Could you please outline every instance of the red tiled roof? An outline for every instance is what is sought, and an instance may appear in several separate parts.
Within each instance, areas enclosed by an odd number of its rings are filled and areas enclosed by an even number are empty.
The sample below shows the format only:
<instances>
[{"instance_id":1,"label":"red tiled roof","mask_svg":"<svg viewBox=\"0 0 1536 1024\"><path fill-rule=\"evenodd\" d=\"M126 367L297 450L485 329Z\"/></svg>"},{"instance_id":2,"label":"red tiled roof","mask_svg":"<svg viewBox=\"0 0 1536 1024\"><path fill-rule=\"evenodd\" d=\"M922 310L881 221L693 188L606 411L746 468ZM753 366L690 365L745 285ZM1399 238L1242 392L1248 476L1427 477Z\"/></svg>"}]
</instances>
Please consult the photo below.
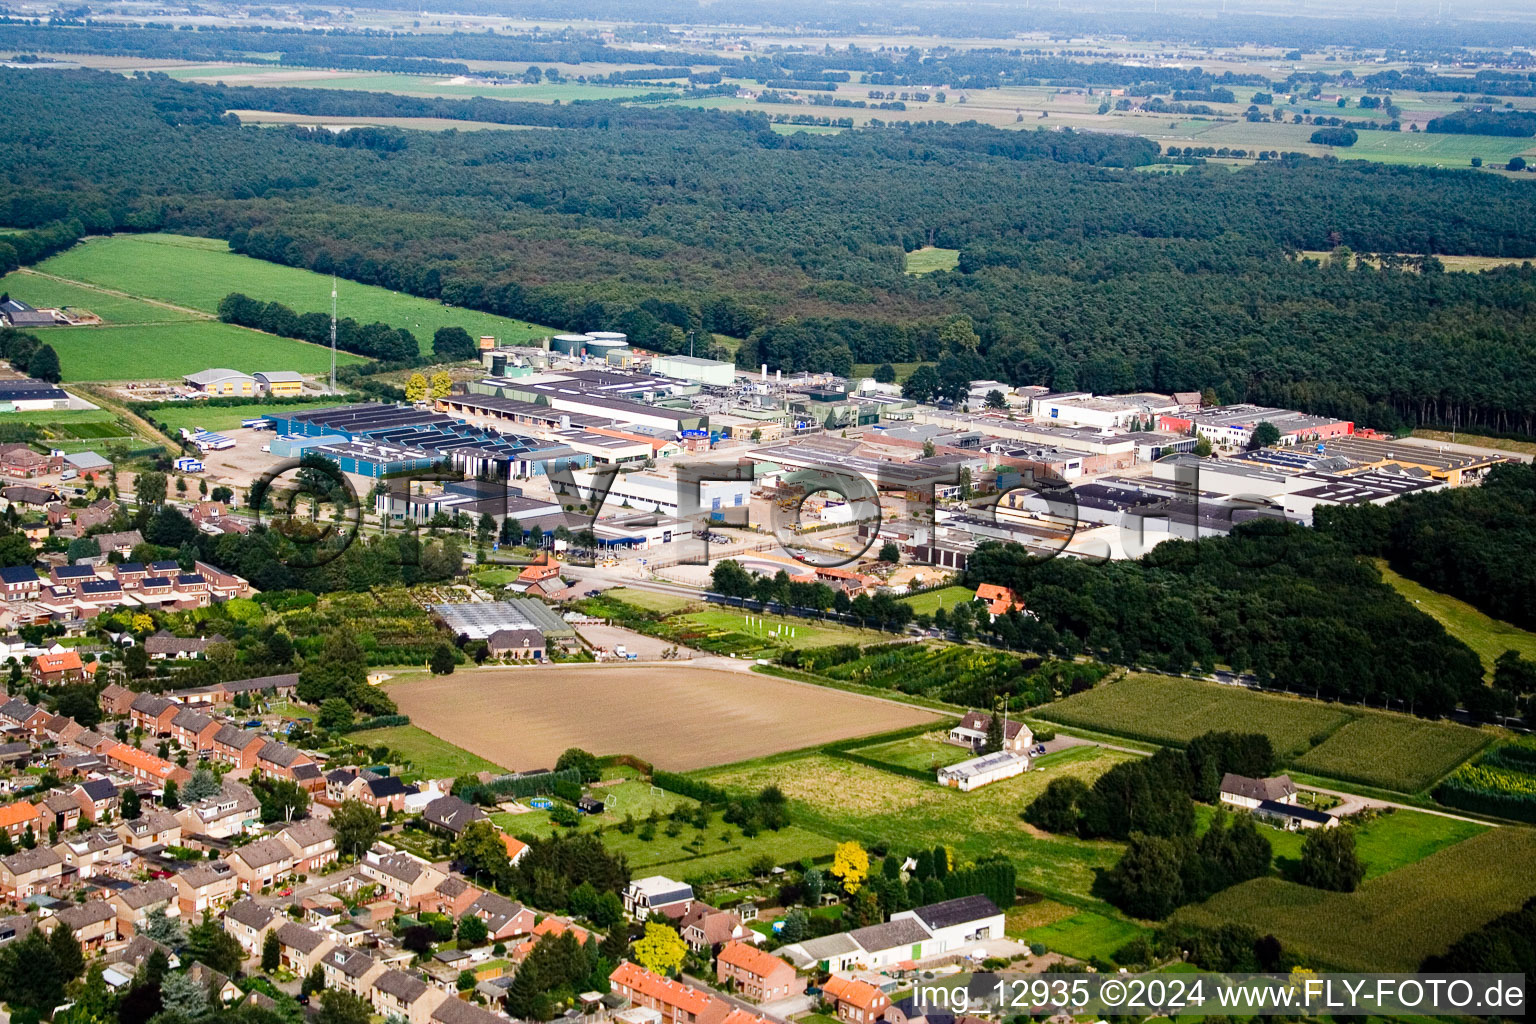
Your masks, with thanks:
<instances>
[{"instance_id":1,"label":"red tiled roof","mask_svg":"<svg viewBox=\"0 0 1536 1024\"><path fill-rule=\"evenodd\" d=\"M760 978L766 977L783 967L788 966L786 962L749 944L737 941L732 941L725 944L718 957L719 961L742 969Z\"/></svg>"},{"instance_id":2,"label":"red tiled roof","mask_svg":"<svg viewBox=\"0 0 1536 1024\"><path fill-rule=\"evenodd\" d=\"M645 970L637 965L629 962L623 962L610 974L610 982L625 987L638 994L665 1005L678 1008L696 1017L703 1016L717 1000L710 994L662 977Z\"/></svg>"}]
</instances>

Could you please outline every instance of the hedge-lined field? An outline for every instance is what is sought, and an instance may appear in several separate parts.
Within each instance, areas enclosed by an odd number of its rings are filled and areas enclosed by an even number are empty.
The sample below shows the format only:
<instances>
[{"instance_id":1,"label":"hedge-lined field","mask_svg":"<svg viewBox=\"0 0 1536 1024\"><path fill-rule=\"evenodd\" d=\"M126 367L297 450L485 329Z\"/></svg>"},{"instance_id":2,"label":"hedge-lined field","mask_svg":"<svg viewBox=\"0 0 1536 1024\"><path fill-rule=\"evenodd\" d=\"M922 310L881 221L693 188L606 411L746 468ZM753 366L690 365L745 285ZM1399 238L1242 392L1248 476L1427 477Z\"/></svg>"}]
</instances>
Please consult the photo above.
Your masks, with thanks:
<instances>
[{"instance_id":1,"label":"hedge-lined field","mask_svg":"<svg viewBox=\"0 0 1536 1024\"><path fill-rule=\"evenodd\" d=\"M1421 792L1487 744L1492 734L1470 727L1256 691L1204 681L1133 673L1120 680L1069 697L1034 712L1038 717L1070 726L1162 744L1181 745L1209 730L1266 733L1283 762L1310 773L1406 793Z\"/></svg>"},{"instance_id":2,"label":"hedge-lined field","mask_svg":"<svg viewBox=\"0 0 1536 1024\"><path fill-rule=\"evenodd\" d=\"M1496 747L1486 752L1474 763L1463 764L1435 789L1435 799L1449 806L1536 823L1536 747L1527 742Z\"/></svg>"},{"instance_id":3,"label":"hedge-lined field","mask_svg":"<svg viewBox=\"0 0 1536 1024\"><path fill-rule=\"evenodd\" d=\"M1482 748L1490 740L1490 734L1469 727L1382 713L1365 713L1295 760L1296 767L1312 773L1404 792L1422 791Z\"/></svg>"},{"instance_id":4,"label":"hedge-lined field","mask_svg":"<svg viewBox=\"0 0 1536 1024\"><path fill-rule=\"evenodd\" d=\"M1202 904L1177 910L1174 917L1213 927L1236 921L1279 938L1287 950L1300 954L1311 967L1353 970L1412 971L1428 955L1441 952L1453 941L1499 915L1515 909L1536 892L1536 830L1509 827L1492 829L1365 883L1356 892L1347 894L1315 889L1271 877L1256 879L1223 891Z\"/></svg>"},{"instance_id":5,"label":"hedge-lined field","mask_svg":"<svg viewBox=\"0 0 1536 1024\"><path fill-rule=\"evenodd\" d=\"M1310 748L1350 721L1353 715L1339 706L1188 679L1133 673L1117 681L1068 697L1035 712L1039 717L1065 724L1162 744L1181 745L1211 730L1258 731L1267 734L1280 757L1294 756Z\"/></svg>"}]
</instances>

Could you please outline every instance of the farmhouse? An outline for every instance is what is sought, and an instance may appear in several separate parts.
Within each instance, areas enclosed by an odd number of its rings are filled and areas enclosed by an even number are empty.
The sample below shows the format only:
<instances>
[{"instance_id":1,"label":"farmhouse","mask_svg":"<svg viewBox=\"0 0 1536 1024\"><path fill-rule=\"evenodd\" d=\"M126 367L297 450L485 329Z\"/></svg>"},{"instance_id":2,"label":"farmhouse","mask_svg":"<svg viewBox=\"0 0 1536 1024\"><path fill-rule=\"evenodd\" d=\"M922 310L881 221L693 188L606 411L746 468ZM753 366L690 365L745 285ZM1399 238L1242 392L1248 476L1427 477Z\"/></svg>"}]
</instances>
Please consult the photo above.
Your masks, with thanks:
<instances>
[{"instance_id":1,"label":"farmhouse","mask_svg":"<svg viewBox=\"0 0 1536 1024\"><path fill-rule=\"evenodd\" d=\"M1219 798L1221 802L1253 810L1266 802L1281 804L1295 804L1297 799L1297 787L1287 775L1259 779L1226 773L1220 784Z\"/></svg>"},{"instance_id":2,"label":"farmhouse","mask_svg":"<svg viewBox=\"0 0 1536 1024\"><path fill-rule=\"evenodd\" d=\"M1028 770L1029 758L1025 755L1001 751L966 760L954 765L939 768L936 775L939 784L967 792L998 781L1016 776Z\"/></svg>"},{"instance_id":3,"label":"farmhouse","mask_svg":"<svg viewBox=\"0 0 1536 1024\"><path fill-rule=\"evenodd\" d=\"M948 733L946 743L966 747L976 754L984 749L992 716L978 711L968 711ZM1018 754L1026 753L1034 741L1032 731L1021 721L1010 721L1005 718L1003 724L1004 750Z\"/></svg>"},{"instance_id":4,"label":"farmhouse","mask_svg":"<svg viewBox=\"0 0 1536 1024\"><path fill-rule=\"evenodd\" d=\"M1253 809L1254 816L1268 821L1289 831L1322 827L1326 828L1338 826L1339 818L1322 811L1292 803L1283 803L1265 800Z\"/></svg>"}]
</instances>

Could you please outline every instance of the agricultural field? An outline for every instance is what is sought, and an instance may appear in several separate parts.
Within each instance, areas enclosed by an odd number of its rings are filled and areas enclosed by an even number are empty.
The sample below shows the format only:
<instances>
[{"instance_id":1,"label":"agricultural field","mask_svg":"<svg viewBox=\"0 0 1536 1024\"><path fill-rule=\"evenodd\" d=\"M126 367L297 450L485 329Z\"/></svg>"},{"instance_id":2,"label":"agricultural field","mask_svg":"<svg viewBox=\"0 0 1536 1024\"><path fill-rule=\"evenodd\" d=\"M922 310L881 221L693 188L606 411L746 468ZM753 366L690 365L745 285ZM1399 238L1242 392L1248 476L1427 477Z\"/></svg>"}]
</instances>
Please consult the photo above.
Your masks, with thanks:
<instances>
[{"instance_id":1,"label":"agricultural field","mask_svg":"<svg viewBox=\"0 0 1536 1024\"><path fill-rule=\"evenodd\" d=\"M110 325L162 324L203 319L197 313L164 305L153 304L130 297L47 276L24 269L0 277L0 290L37 308L59 308L78 316L93 314Z\"/></svg>"},{"instance_id":2,"label":"agricultural field","mask_svg":"<svg viewBox=\"0 0 1536 1024\"><path fill-rule=\"evenodd\" d=\"M961 250L928 246L906 254L905 271L909 274L922 274L953 270L957 267Z\"/></svg>"},{"instance_id":3,"label":"agricultural field","mask_svg":"<svg viewBox=\"0 0 1536 1024\"><path fill-rule=\"evenodd\" d=\"M92 238L44 262L36 269L72 281L83 282L214 314L221 299L236 290L258 299L281 301L297 312L329 311L332 280L329 276L234 254L222 240L163 234L146 234ZM474 336L489 334L510 345L552 333L549 328L456 307L378 287L343 281L338 283L339 314L364 323L378 321L413 331L427 353L436 328L459 325ZM317 346L302 346L320 355L328 368L329 352ZM204 358L195 369L216 365L237 365ZM317 372L319 368L289 367L304 372Z\"/></svg>"},{"instance_id":4,"label":"agricultural field","mask_svg":"<svg viewBox=\"0 0 1536 1024\"><path fill-rule=\"evenodd\" d=\"M1105 669L1055 660L1037 664L1016 654L974 646L921 642L917 643L889 643L867 647L855 658L848 660L852 652L841 649L803 655L786 663L835 683L844 683L896 692L961 707L990 706L998 697L1006 697L1011 708L1021 709L1047 702L1054 692L1066 692L1072 678L1081 676L1089 684L1101 678Z\"/></svg>"},{"instance_id":5,"label":"agricultural field","mask_svg":"<svg viewBox=\"0 0 1536 1024\"><path fill-rule=\"evenodd\" d=\"M1163 744L1182 744L1207 731L1225 729L1263 731L1281 758L1300 754L1351 720L1353 714L1338 706L1205 682L1132 672L1119 680L1074 695L1035 711L1036 716L1062 724Z\"/></svg>"},{"instance_id":6,"label":"agricultural field","mask_svg":"<svg viewBox=\"0 0 1536 1024\"><path fill-rule=\"evenodd\" d=\"M1364 713L1292 762L1298 768L1307 772L1410 793L1424 790L1486 745L1492 735L1469 727L1382 713Z\"/></svg>"},{"instance_id":7,"label":"agricultural field","mask_svg":"<svg viewBox=\"0 0 1536 1024\"><path fill-rule=\"evenodd\" d=\"M1315 889L1268 876L1227 889L1203 903L1176 911L1173 920L1213 926L1239 920L1263 934L1275 934L1287 949L1301 955L1310 966L1358 970L1413 971L1427 955L1441 952L1452 942L1495 917L1515 909L1536 892L1536 874L1529 867L1536 859L1536 829L1508 827L1492 829L1440 850L1423 859L1363 883L1356 892L1346 894Z\"/></svg>"},{"instance_id":8,"label":"agricultural field","mask_svg":"<svg viewBox=\"0 0 1536 1024\"><path fill-rule=\"evenodd\" d=\"M390 694L419 727L486 759L519 770L551 766L565 748L581 747L602 755L628 752L668 770L687 770L935 721L934 714L894 703L750 673L674 665L625 667L607 666L476 670L388 687Z\"/></svg>"},{"instance_id":9,"label":"agricultural field","mask_svg":"<svg viewBox=\"0 0 1536 1024\"><path fill-rule=\"evenodd\" d=\"M1461 765L1435 789L1435 798L1450 806L1536 823L1536 745L1525 741L1500 745L1487 751L1474 762Z\"/></svg>"},{"instance_id":10,"label":"agricultural field","mask_svg":"<svg viewBox=\"0 0 1536 1024\"><path fill-rule=\"evenodd\" d=\"M947 611L959 604L972 602L975 597L974 590L960 586L949 586L899 599L904 603L910 606L915 613L931 615L941 607Z\"/></svg>"},{"instance_id":11,"label":"agricultural field","mask_svg":"<svg viewBox=\"0 0 1536 1024\"><path fill-rule=\"evenodd\" d=\"M501 773L507 770L502 766L459 748L413 725L404 725L351 733L346 736L346 741L371 746L387 746L407 762L413 773L422 778L449 778L485 771Z\"/></svg>"},{"instance_id":12,"label":"agricultural field","mask_svg":"<svg viewBox=\"0 0 1536 1024\"><path fill-rule=\"evenodd\" d=\"M298 124L322 126L332 129L371 126L431 131L525 130L531 127L487 122L427 117L342 117L336 118L271 111L234 109L228 112L239 118L242 123L261 124Z\"/></svg>"},{"instance_id":13,"label":"agricultural field","mask_svg":"<svg viewBox=\"0 0 1536 1024\"><path fill-rule=\"evenodd\" d=\"M1384 560L1375 560L1384 580L1421 611L1438 621L1451 634L1477 653L1490 677L1496 659L1507 650L1515 650L1527 659L1536 659L1536 634L1488 616L1473 606L1456 598L1433 591L1393 571Z\"/></svg>"},{"instance_id":14,"label":"agricultural field","mask_svg":"<svg viewBox=\"0 0 1536 1024\"><path fill-rule=\"evenodd\" d=\"M316 375L329 370L330 350L294 340L264 334L214 320L191 320L162 324L49 328L45 340L57 350L65 381L102 381L176 378L211 367L226 367L246 372L280 369ZM338 352L338 364L360 362L360 357Z\"/></svg>"},{"instance_id":15,"label":"agricultural field","mask_svg":"<svg viewBox=\"0 0 1536 1024\"><path fill-rule=\"evenodd\" d=\"M701 779L732 791L755 792L770 783L779 787L790 800L791 821L821 835L902 849L945 843L954 847L962 859L972 859L1003 850L1017 863L1020 886L1048 894L1088 900L1097 872L1111 867L1119 858L1120 844L1038 834L1023 824L1020 811L1055 778L1069 775L1090 783L1113 765L1136 756L1085 745L1039 759L1035 771L968 793L820 753L764 759L696 773Z\"/></svg>"}]
</instances>

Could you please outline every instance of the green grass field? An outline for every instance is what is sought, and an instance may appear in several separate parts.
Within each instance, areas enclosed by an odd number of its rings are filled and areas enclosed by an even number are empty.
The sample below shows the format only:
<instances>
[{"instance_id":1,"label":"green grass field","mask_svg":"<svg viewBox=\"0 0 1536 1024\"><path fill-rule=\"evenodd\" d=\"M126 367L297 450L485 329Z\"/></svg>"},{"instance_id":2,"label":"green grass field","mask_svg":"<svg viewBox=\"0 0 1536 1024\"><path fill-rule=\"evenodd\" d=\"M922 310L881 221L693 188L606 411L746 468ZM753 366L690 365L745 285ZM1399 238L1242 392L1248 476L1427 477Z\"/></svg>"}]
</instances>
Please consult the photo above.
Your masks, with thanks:
<instances>
[{"instance_id":1,"label":"green grass field","mask_svg":"<svg viewBox=\"0 0 1536 1024\"><path fill-rule=\"evenodd\" d=\"M166 424L174 430L196 427L216 431L239 430L243 420L260 416L283 409L303 409L306 404L295 403L290 405L254 403L214 407L199 403L188 403L184 405L167 406L147 411L145 416ZM323 406L325 402L316 402L315 407Z\"/></svg>"},{"instance_id":2,"label":"green grass field","mask_svg":"<svg viewBox=\"0 0 1536 1024\"><path fill-rule=\"evenodd\" d=\"M1487 826L1434 814L1403 810L1384 812L1356 827L1357 853L1367 869L1366 877L1370 879L1419 861L1443 849L1487 831ZM1259 823L1259 831L1271 844L1277 872L1283 876L1299 861L1305 832L1288 831ZM1196 805L1197 833L1204 833L1217 809L1207 805Z\"/></svg>"},{"instance_id":3,"label":"green grass field","mask_svg":"<svg viewBox=\"0 0 1536 1024\"><path fill-rule=\"evenodd\" d=\"M1124 919L1114 918L1092 911L1083 910L1052 923L1026 930L1022 936L1027 942L1044 944L1049 951L1084 960L1098 959L1109 960L1116 951L1138 936L1150 934L1150 930Z\"/></svg>"},{"instance_id":4,"label":"green grass field","mask_svg":"<svg viewBox=\"0 0 1536 1024\"><path fill-rule=\"evenodd\" d=\"M1477 653L1490 674L1496 659L1507 650L1515 650L1528 659L1536 659L1536 634L1488 616L1471 605L1456 598L1433 591L1391 570L1383 560L1376 563L1384 580L1420 610L1442 624L1446 630Z\"/></svg>"},{"instance_id":5,"label":"green grass field","mask_svg":"<svg viewBox=\"0 0 1536 1024\"><path fill-rule=\"evenodd\" d=\"M1425 164L1455 168L1468 168L1472 157L1481 157L1486 165L1504 165L1513 156L1530 153L1533 148L1533 139L1426 133L1369 131L1358 133L1358 140L1354 146L1330 151L1341 159L1362 159L1395 164Z\"/></svg>"},{"instance_id":6,"label":"green grass field","mask_svg":"<svg viewBox=\"0 0 1536 1024\"><path fill-rule=\"evenodd\" d=\"M220 301L229 293L237 290L258 299L280 301L299 313L330 310L331 277L234 254L222 240L162 234L114 236L89 240L44 262L37 269L69 280L89 283L214 314ZM344 280L338 283L339 314L365 323L380 321L411 330L429 353L432 334L441 326L461 326L473 336L489 334L511 345L551 333L551 329ZM197 368L222 364L204 359Z\"/></svg>"},{"instance_id":7,"label":"green grass field","mask_svg":"<svg viewBox=\"0 0 1536 1024\"><path fill-rule=\"evenodd\" d=\"M406 725L350 733L347 737L348 741L371 746L385 745L409 762L414 774L424 778L447 778L484 771L500 773L507 769L461 749L413 725Z\"/></svg>"},{"instance_id":8,"label":"green grass field","mask_svg":"<svg viewBox=\"0 0 1536 1024\"><path fill-rule=\"evenodd\" d=\"M46 331L46 340L58 352L65 381L95 381L173 379L211 367L225 367L249 373L264 370L284 370L317 375L330 369L330 350L298 341L272 336L212 320L191 320L164 324L146 325L53 328ZM361 357L338 352L338 364L361 362Z\"/></svg>"},{"instance_id":9,"label":"green grass field","mask_svg":"<svg viewBox=\"0 0 1536 1024\"><path fill-rule=\"evenodd\" d=\"M1282 761L1306 772L1404 793L1418 793L1478 750L1490 740L1490 734L1469 727L1279 695L1201 681L1132 673L1122 679L1072 696L1035 711L1035 716L1058 724L1163 744L1179 745L1210 730L1260 731L1268 735Z\"/></svg>"},{"instance_id":10,"label":"green grass field","mask_svg":"<svg viewBox=\"0 0 1536 1024\"><path fill-rule=\"evenodd\" d=\"M173 323L201 319L193 313L156 305L125 297L19 270L0 278L0 290L39 308L65 308L78 313L93 313L109 324L121 325Z\"/></svg>"},{"instance_id":11,"label":"green grass field","mask_svg":"<svg viewBox=\"0 0 1536 1024\"><path fill-rule=\"evenodd\" d=\"M908 274L922 274L940 271L954 270L958 264L960 250L928 246L906 254L905 269Z\"/></svg>"},{"instance_id":12,"label":"green grass field","mask_svg":"<svg viewBox=\"0 0 1536 1024\"><path fill-rule=\"evenodd\" d=\"M1451 942L1499 915L1515 909L1536 892L1536 873L1529 869L1536 860L1536 829L1506 827L1492 829L1440 850L1423 859L1365 882L1355 893L1344 894L1309 888L1273 877L1256 879L1225 890L1202 904L1177 910L1173 919L1212 926L1237 921L1278 937L1287 950L1300 956L1308 966L1352 970L1412 971L1429 955L1443 951Z\"/></svg>"},{"instance_id":13,"label":"green grass field","mask_svg":"<svg viewBox=\"0 0 1536 1024\"><path fill-rule=\"evenodd\" d=\"M947 743L937 738L937 734L926 735L855 748L856 754L884 763L904 768L928 771L959 762L973 755L965 748Z\"/></svg>"},{"instance_id":14,"label":"green grass field","mask_svg":"<svg viewBox=\"0 0 1536 1024\"><path fill-rule=\"evenodd\" d=\"M916 614L932 614L941 607L950 611L958 604L972 602L976 596L973 590L960 586L950 586L899 599L904 603L912 607Z\"/></svg>"},{"instance_id":15,"label":"green grass field","mask_svg":"<svg viewBox=\"0 0 1536 1024\"><path fill-rule=\"evenodd\" d=\"M943 843L953 847L963 860L973 860L990 853L1005 852L1017 863L1019 885L1050 895L1067 894L1075 901L1090 901L1096 872L1112 867L1121 852L1118 844L1036 833L1026 827L1019 814L1054 778L1070 775L1090 783L1114 764L1135 756L1084 745L1039 760L1037 770L967 793L819 753L773 757L699 772L695 775L736 792L756 792L771 782L789 797L793 823L832 840L854 839L900 851Z\"/></svg>"},{"instance_id":16,"label":"green grass field","mask_svg":"<svg viewBox=\"0 0 1536 1024\"><path fill-rule=\"evenodd\" d=\"M913 362L900 362L891 364L898 382L905 381L920 366L937 364L915 361ZM874 376L875 372L881 364L871 363L854 364L853 375L855 379Z\"/></svg>"},{"instance_id":17,"label":"green grass field","mask_svg":"<svg viewBox=\"0 0 1536 1024\"><path fill-rule=\"evenodd\" d=\"M1410 793L1424 790L1491 741L1491 734L1464 726L1382 713L1366 713L1331 735L1328 739L1293 761L1298 768L1312 773Z\"/></svg>"},{"instance_id":18,"label":"green grass field","mask_svg":"<svg viewBox=\"0 0 1536 1024\"><path fill-rule=\"evenodd\" d=\"M680 596L633 588L620 587L605 591L604 596L621 601L632 606L665 614L675 613L700 603Z\"/></svg>"},{"instance_id":19,"label":"green grass field","mask_svg":"<svg viewBox=\"0 0 1536 1024\"><path fill-rule=\"evenodd\" d=\"M871 643L891 639L891 635L831 622L816 623L806 619L772 615L748 615L738 611L713 607L667 619L668 624L687 635L678 639L692 646L703 645L703 649L736 654L740 657L765 657L784 649L799 649L849 643Z\"/></svg>"},{"instance_id":20,"label":"green grass field","mask_svg":"<svg viewBox=\"0 0 1536 1024\"><path fill-rule=\"evenodd\" d=\"M1275 749L1282 757L1299 753L1352 719L1349 712L1337 706L1193 680L1132 673L1118 681L1093 688L1037 710L1035 716L1052 721L1164 744L1181 744L1205 732L1218 729L1257 730L1269 736Z\"/></svg>"}]
</instances>

